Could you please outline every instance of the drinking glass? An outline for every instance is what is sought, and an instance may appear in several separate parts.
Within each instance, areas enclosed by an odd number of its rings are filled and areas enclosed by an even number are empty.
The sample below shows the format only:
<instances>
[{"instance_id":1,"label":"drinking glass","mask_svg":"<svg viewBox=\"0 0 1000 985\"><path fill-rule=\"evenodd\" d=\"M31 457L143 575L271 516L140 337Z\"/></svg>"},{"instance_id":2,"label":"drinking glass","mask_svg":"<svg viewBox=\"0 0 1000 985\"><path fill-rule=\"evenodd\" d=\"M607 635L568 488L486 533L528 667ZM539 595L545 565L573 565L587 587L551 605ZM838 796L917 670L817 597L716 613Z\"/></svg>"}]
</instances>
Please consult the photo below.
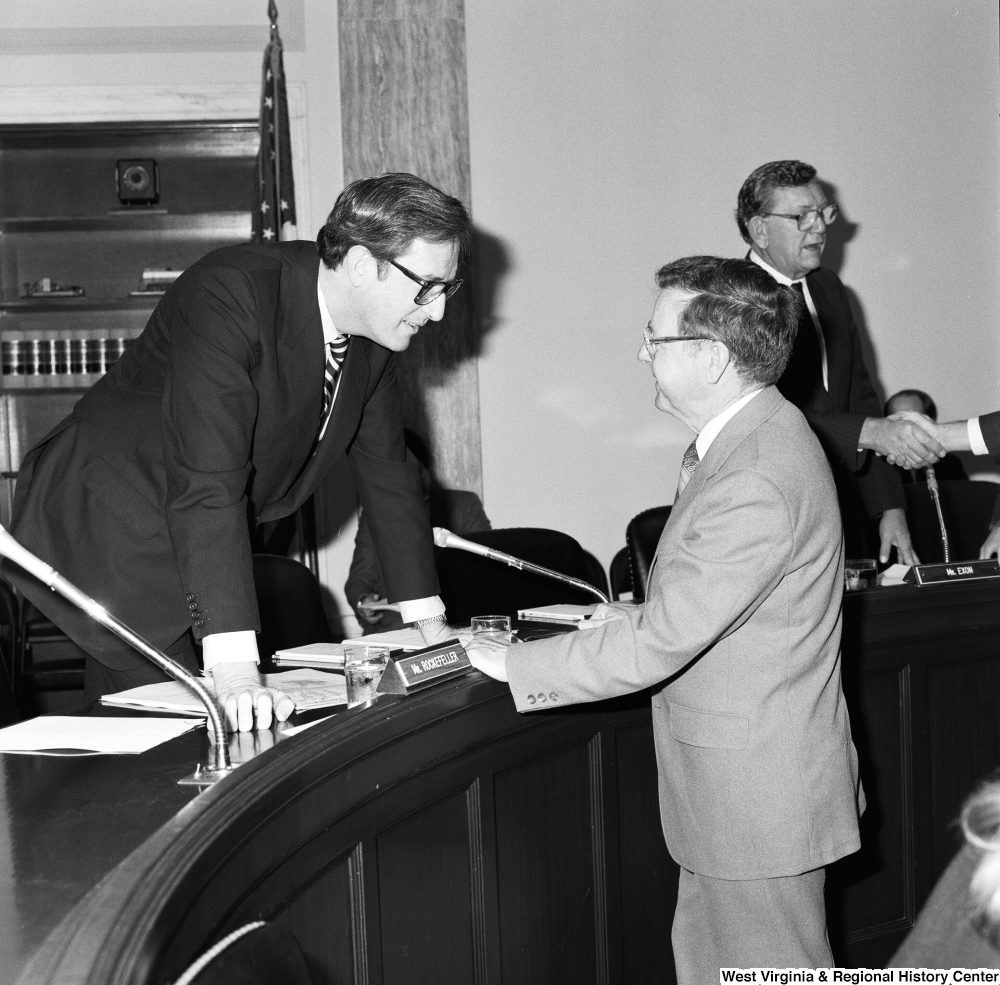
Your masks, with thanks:
<instances>
[{"instance_id":1,"label":"drinking glass","mask_svg":"<svg viewBox=\"0 0 1000 985\"><path fill-rule=\"evenodd\" d=\"M875 587L877 580L877 567L875 559L847 559L845 563L845 591L854 591Z\"/></svg>"},{"instance_id":2,"label":"drinking glass","mask_svg":"<svg viewBox=\"0 0 1000 985\"><path fill-rule=\"evenodd\" d=\"M503 615L483 615L471 617L471 630L474 637L497 640L503 640L509 642L511 638L511 620L509 616Z\"/></svg>"},{"instance_id":3,"label":"drinking glass","mask_svg":"<svg viewBox=\"0 0 1000 985\"><path fill-rule=\"evenodd\" d=\"M376 690L388 662L389 648L381 646L360 645L345 647L345 673L348 704L348 708L371 705L376 696Z\"/></svg>"}]
</instances>

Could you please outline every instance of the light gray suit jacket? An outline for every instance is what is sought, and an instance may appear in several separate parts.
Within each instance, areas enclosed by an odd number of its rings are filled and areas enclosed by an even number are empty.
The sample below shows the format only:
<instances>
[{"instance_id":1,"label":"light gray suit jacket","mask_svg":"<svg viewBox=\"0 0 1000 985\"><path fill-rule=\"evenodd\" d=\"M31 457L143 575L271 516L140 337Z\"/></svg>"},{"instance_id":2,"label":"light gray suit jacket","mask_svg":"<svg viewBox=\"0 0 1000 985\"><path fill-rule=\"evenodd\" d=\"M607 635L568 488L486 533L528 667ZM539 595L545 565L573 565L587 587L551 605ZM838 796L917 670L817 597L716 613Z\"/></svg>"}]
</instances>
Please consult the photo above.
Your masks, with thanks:
<instances>
[{"instance_id":1,"label":"light gray suit jacket","mask_svg":"<svg viewBox=\"0 0 1000 985\"><path fill-rule=\"evenodd\" d=\"M794 875L822 866L859 849L858 816L864 805L840 673L843 547L836 493L824 451L800 412L771 386L752 399L720 432L674 507L660 540L644 606L621 607L622 618L598 627L510 648L507 662L511 690L520 711L602 699L652 687L652 716L659 774L661 818L668 847L675 860L691 871L721 879L752 879Z\"/></svg>"}]
</instances>

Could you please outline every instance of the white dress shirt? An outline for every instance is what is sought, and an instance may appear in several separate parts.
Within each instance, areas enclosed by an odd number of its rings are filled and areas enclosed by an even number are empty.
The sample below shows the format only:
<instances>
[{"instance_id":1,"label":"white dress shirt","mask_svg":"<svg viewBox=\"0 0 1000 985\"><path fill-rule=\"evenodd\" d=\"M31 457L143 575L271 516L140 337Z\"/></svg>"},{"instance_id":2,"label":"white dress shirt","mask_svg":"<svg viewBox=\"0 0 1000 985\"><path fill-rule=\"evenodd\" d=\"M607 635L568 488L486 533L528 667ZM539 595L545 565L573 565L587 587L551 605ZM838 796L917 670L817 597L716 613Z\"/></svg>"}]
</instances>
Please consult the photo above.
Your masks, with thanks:
<instances>
[{"instance_id":1,"label":"white dress shirt","mask_svg":"<svg viewBox=\"0 0 1000 985\"><path fill-rule=\"evenodd\" d=\"M699 461L703 460L711 444L729 421L757 395L761 392L763 388L759 388L748 393L710 420L699 433L695 443L699 458Z\"/></svg>"},{"instance_id":2,"label":"white dress shirt","mask_svg":"<svg viewBox=\"0 0 1000 985\"><path fill-rule=\"evenodd\" d=\"M967 432L971 451L976 455L986 455L990 453L983 437L978 417L968 419L967 424Z\"/></svg>"},{"instance_id":3,"label":"white dress shirt","mask_svg":"<svg viewBox=\"0 0 1000 985\"><path fill-rule=\"evenodd\" d=\"M259 663L255 631L251 630L209 634L202 639L204 670L209 670L218 663L252 662ZM446 611L439 595L425 598L400 602L400 614L403 622L408 623L441 615ZM325 301L321 284L317 280L317 297L325 345L342 337L334 324ZM340 374L338 375L333 399L334 403L339 390Z\"/></svg>"},{"instance_id":4,"label":"white dress shirt","mask_svg":"<svg viewBox=\"0 0 1000 985\"><path fill-rule=\"evenodd\" d=\"M796 281L792 280L774 268L761 258L752 248L750 254L750 259L765 270L779 283L787 286L791 286L796 283L801 285L805 302L817 335L820 347L822 366L822 376L824 388L829 391L827 354L825 340L814 303L811 297L807 281L803 278Z\"/></svg>"}]
</instances>

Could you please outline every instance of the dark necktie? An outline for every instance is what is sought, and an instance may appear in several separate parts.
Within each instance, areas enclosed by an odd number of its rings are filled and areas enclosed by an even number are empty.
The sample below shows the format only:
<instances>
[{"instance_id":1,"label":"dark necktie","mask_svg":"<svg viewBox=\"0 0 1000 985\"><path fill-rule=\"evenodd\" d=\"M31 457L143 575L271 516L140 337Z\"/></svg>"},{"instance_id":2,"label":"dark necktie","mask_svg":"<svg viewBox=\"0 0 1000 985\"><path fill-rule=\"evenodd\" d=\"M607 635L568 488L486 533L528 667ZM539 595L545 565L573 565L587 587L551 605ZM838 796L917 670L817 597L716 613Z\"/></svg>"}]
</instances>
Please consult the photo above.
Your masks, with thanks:
<instances>
[{"instance_id":1,"label":"dark necktie","mask_svg":"<svg viewBox=\"0 0 1000 985\"><path fill-rule=\"evenodd\" d=\"M802 304L795 341L788 365L777 385L782 394L791 402L801 408L809 403L816 389L823 387L822 376L822 354L816 328L805 302L804 292L801 282L795 282L791 286L799 295L802 300Z\"/></svg>"},{"instance_id":2,"label":"dark necktie","mask_svg":"<svg viewBox=\"0 0 1000 985\"><path fill-rule=\"evenodd\" d=\"M332 411L337 379L346 354L350 336L339 335L326 345L326 360L324 370L324 383L323 406L320 420L321 425L317 441L322 439L329 421Z\"/></svg>"},{"instance_id":3,"label":"dark necktie","mask_svg":"<svg viewBox=\"0 0 1000 985\"><path fill-rule=\"evenodd\" d=\"M692 441L684 453L674 502L676 503L693 474L700 461L696 446L696 441Z\"/></svg>"}]
</instances>

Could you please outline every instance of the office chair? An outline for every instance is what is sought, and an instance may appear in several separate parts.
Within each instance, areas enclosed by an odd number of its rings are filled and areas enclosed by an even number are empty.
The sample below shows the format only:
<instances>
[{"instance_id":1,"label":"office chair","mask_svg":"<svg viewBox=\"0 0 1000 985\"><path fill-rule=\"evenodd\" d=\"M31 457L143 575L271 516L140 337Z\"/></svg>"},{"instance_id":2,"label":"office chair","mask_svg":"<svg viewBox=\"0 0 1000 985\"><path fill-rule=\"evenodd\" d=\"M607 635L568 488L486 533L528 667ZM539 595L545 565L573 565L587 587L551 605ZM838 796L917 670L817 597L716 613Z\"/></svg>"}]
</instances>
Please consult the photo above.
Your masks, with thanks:
<instances>
[{"instance_id":1,"label":"office chair","mask_svg":"<svg viewBox=\"0 0 1000 985\"><path fill-rule=\"evenodd\" d=\"M243 926L222 939L197 960L175 981L173 985L312 985L312 980L306 960L294 935L283 928L260 920Z\"/></svg>"},{"instance_id":2,"label":"office chair","mask_svg":"<svg viewBox=\"0 0 1000 985\"><path fill-rule=\"evenodd\" d=\"M610 596L612 600L618 600L625 594L632 595L633 591L630 556L628 546L622 548L617 552L612 560L610 568Z\"/></svg>"},{"instance_id":3,"label":"office chair","mask_svg":"<svg viewBox=\"0 0 1000 985\"><path fill-rule=\"evenodd\" d=\"M1000 486L991 482L975 480L939 480L942 513L949 539L950 561L978 559L980 546L986 538ZM938 519L926 482L903 485L907 506L907 519L914 549L923 563L938 563L944 560Z\"/></svg>"},{"instance_id":4,"label":"office chair","mask_svg":"<svg viewBox=\"0 0 1000 985\"><path fill-rule=\"evenodd\" d=\"M626 538L630 564L633 598L637 601L643 601L649 572L655 557L657 545L670 513L671 506L658 506L646 510L636 515L629 523L626 530Z\"/></svg>"},{"instance_id":5,"label":"office chair","mask_svg":"<svg viewBox=\"0 0 1000 985\"><path fill-rule=\"evenodd\" d=\"M13 683L17 705L22 718L26 718L49 711L64 709L83 697L86 659L86 653L54 624L28 599L22 598L16 635Z\"/></svg>"},{"instance_id":6,"label":"office chair","mask_svg":"<svg viewBox=\"0 0 1000 985\"><path fill-rule=\"evenodd\" d=\"M504 614L516 617L518 609L548 604L564 603L589 605L600 601L596 596L540 575L519 570L497 561L458 549L435 547L435 561L449 621L455 624L468 624L473 615ZM601 583L594 586L606 592L606 577L600 564L569 535L545 528L503 528L462 535L464 539L478 543L593 584L600 573Z\"/></svg>"},{"instance_id":7,"label":"office chair","mask_svg":"<svg viewBox=\"0 0 1000 985\"><path fill-rule=\"evenodd\" d=\"M254 554L253 559L254 580L261 623L258 645L262 670L272 670L271 657L276 650L318 642L334 642L327 618L319 581L310 569L296 560L276 555Z\"/></svg>"}]
</instances>

